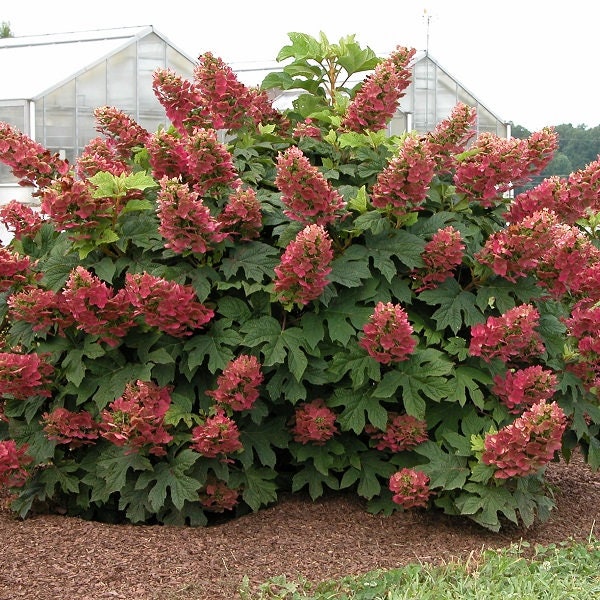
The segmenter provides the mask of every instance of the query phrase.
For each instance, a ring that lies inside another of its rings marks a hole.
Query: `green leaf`
[[[421,256],[424,250],[425,242],[422,238],[416,236],[402,229],[395,229],[388,232],[377,235],[367,232],[365,234],[365,241],[369,254],[376,252],[380,257],[386,255],[389,257],[395,257],[403,264],[411,270],[423,266]]]
[[[277,501],[277,483],[274,481],[278,475],[273,469],[266,467],[258,468],[253,466],[243,471],[231,474],[230,485],[234,488],[241,486],[243,490],[242,495],[243,499],[253,511],[257,511],[262,507]]]
[[[188,352],[187,365],[191,371],[202,364],[206,356],[208,356],[208,369],[211,373],[215,373],[219,370],[224,369],[228,362],[234,358],[233,348],[240,344],[241,337],[231,326],[231,321],[227,319],[222,319],[213,322],[209,329],[206,333],[192,337],[184,346],[184,352]]]
[[[191,468],[200,455],[188,449],[182,451],[177,455],[169,460],[158,463],[151,472],[147,471],[140,475],[136,484],[135,489],[146,489],[148,485],[153,483],[148,492],[148,499],[150,507],[154,512],[159,512],[165,505],[168,489],[170,493],[170,497],[176,509],[181,510],[186,500],[193,502],[198,501],[198,489],[202,486],[199,481],[185,474],[187,470]]]
[[[325,475],[318,471],[313,463],[307,463],[302,469],[295,473],[292,479],[292,491],[297,492],[308,484],[309,495],[314,500],[323,495],[324,490],[322,485],[325,485],[331,489],[335,490],[339,489],[339,483],[336,477],[330,474]]]
[[[277,249],[262,242],[255,241],[243,245],[237,246],[230,257],[224,258],[222,262],[222,271],[225,277],[229,279],[235,276],[240,269],[244,270],[245,277],[249,280],[261,283],[266,275],[271,280],[274,276],[274,269],[279,262],[279,253]]]
[[[498,514],[501,513],[517,525],[518,521],[515,511],[518,507],[515,499],[511,493],[506,487],[500,486],[489,487],[476,483],[470,483],[465,486],[466,493],[462,494],[454,501],[461,514],[470,516],[474,520],[483,526],[493,531],[499,531],[501,526]]]
[[[255,458],[263,465],[274,469],[277,457],[272,447],[286,448],[290,437],[286,425],[286,417],[280,417],[263,424],[253,426],[247,425],[241,430],[240,440],[243,446],[244,450],[238,457],[245,469],[250,468],[254,462]]]
[[[382,430],[385,430],[387,422],[388,416],[387,410],[372,395],[365,391],[344,390],[339,388],[335,390],[333,397],[326,403],[331,407],[335,407],[344,406],[344,409],[337,419],[341,426],[343,431],[353,431],[357,434],[363,433],[366,423],[367,416],[369,423]]]
[[[463,290],[455,279],[450,278],[433,290],[426,290],[420,293],[418,297],[429,305],[439,305],[438,309],[433,313],[432,318],[436,321],[439,331],[449,326],[455,335],[463,326],[471,326],[484,321],[484,316],[476,306],[476,298],[474,294]]]
[[[454,370],[454,378],[449,381],[455,385],[454,396],[463,407],[469,399],[479,408],[483,410],[485,398],[483,393],[477,381],[487,386],[492,383],[492,378],[490,374],[475,368],[461,365]]]
[[[334,355],[328,370],[336,377],[335,381],[339,381],[349,371],[352,382],[354,391],[358,389],[368,382],[380,381],[381,377],[381,365],[358,347],[353,349],[348,353],[341,352]]]
[[[470,474],[470,470],[467,466],[467,458],[444,452],[438,444],[432,441],[427,441],[417,446],[414,451],[418,454],[429,459],[429,463],[419,465],[419,469],[430,477],[429,487],[433,489],[439,487],[445,490],[462,489]]]
[[[46,496],[51,499],[54,495],[57,484],[63,493],[67,494],[71,493],[76,495],[79,491],[80,479],[78,475],[74,475],[80,467],[73,461],[58,461],[55,463],[45,466],[41,472],[39,480],[44,484]]]
[[[142,455],[137,453],[128,453],[128,448],[112,446],[102,452],[102,453],[95,463],[96,470],[95,475],[102,484],[95,487],[92,493],[91,501],[107,501],[111,493],[116,492],[120,492],[125,486],[129,469],[136,471],[147,471],[152,470],[152,465],[149,459]]]
[[[93,397],[93,399],[97,406],[98,410],[102,410],[110,402],[121,396],[127,384],[138,380],[145,381],[150,381],[151,378],[152,364],[144,364],[126,363],[125,365],[117,367],[105,373],[99,380],[99,386]]]
[[[329,280],[349,288],[361,286],[363,280],[371,278],[372,275],[366,260],[366,252],[364,247],[360,245],[354,245],[347,249],[342,256],[334,260],[331,264],[332,270],[328,277]]]
[[[11,419],[8,426],[9,437],[15,441],[20,446],[26,444],[28,445],[27,452],[29,456],[33,457],[36,463],[41,463],[45,462],[54,455],[56,443],[48,440],[40,422],[33,420],[29,423],[25,423]]]
[[[360,466],[358,470],[359,474],[359,483],[357,488],[357,492],[360,496],[369,500],[380,494],[382,488],[380,479],[387,480],[396,471],[396,467],[392,463],[382,460],[382,456],[379,452],[370,451],[359,454]]]
[[[343,296],[334,299],[327,308],[319,313],[319,317],[322,321],[327,323],[327,329],[330,339],[334,342],[339,342],[345,347],[348,343],[365,324],[373,312],[372,308],[358,305],[354,296],[350,294],[344,294]]]

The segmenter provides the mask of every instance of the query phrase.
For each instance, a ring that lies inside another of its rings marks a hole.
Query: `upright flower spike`
[[[223,233],[241,241],[249,241],[259,237],[262,226],[262,217],[261,204],[253,188],[238,188],[229,196],[228,201],[221,214],[217,216],[217,220]]]
[[[292,146],[278,155],[277,160],[275,184],[282,193],[281,201],[286,205],[285,215],[305,225],[315,224],[325,226],[341,218],[345,205],[345,201],[339,192],[333,188],[316,167],[310,164],[309,160],[298,147]]]
[[[32,280],[34,281],[38,277],[32,270],[33,265],[29,256],[22,256],[6,248],[0,247],[0,293],[10,289],[20,287]]]
[[[29,474],[25,467],[33,461],[32,457],[26,454],[28,447],[27,443],[19,448],[13,439],[0,441],[0,490],[4,487],[13,488],[22,487],[28,478]]]
[[[558,383],[557,377],[555,373],[538,365],[523,369],[509,370],[503,375],[496,375],[493,380],[494,386],[491,391],[498,396],[503,404],[514,414],[520,414],[525,410],[538,403],[547,401],[555,394]]]
[[[434,175],[434,160],[430,154],[426,144],[415,135],[409,135],[405,140],[398,153],[378,175],[371,192],[371,203],[377,208],[383,209],[399,219],[415,211],[421,210]]]
[[[97,173],[101,171],[108,172],[116,176],[130,173],[131,170],[125,159],[121,157],[114,146],[108,143],[107,139],[99,138],[93,138],[85,147],[83,151],[76,161],[76,172],[79,178],[84,179],[92,177]]]
[[[396,112],[399,101],[410,82],[410,75],[409,64],[417,50],[398,46],[392,54],[376,66],[374,72],[365,79],[358,91],[347,107],[346,114],[341,124],[342,129],[361,133],[367,130],[378,131],[384,128]]]
[[[62,293],[35,287],[26,287],[26,288],[8,297],[7,302],[10,318],[16,321],[20,321],[31,324],[32,331],[44,334],[50,331],[62,337],[66,335],[65,330],[74,325],[75,320],[69,310]]]
[[[236,423],[229,417],[225,414],[224,410],[219,408],[214,415],[208,417],[204,423],[193,428],[192,433],[191,448],[207,458],[214,458],[234,453],[244,448],[239,440],[240,433]]]
[[[67,445],[72,449],[95,443],[99,436],[99,425],[93,420],[92,416],[89,412],[85,411],[74,412],[62,407],[54,409],[51,413],[46,412],[42,416],[43,429],[48,439],[55,441],[59,444],[63,444]]]
[[[140,125],[131,117],[122,111],[114,107],[106,106],[94,109],[94,116],[96,120],[96,130],[108,137],[120,156],[127,159],[131,157],[132,150],[136,147],[144,146],[150,135],[148,131]]]
[[[199,499],[203,510],[216,513],[222,513],[227,510],[232,510],[238,504],[240,495],[240,490],[231,488],[224,482],[219,480],[210,475],[207,482],[199,492]]]
[[[19,400],[25,400],[31,397],[51,397],[50,387],[50,377],[54,371],[54,367],[46,361],[46,356],[41,356],[34,352],[29,354],[20,354],[12,352],[0,352],[0,397],[5,399],[12,398]]]
[[[187,175],[187,167],[189,159],[189,154],[180,137],[166,131],[162,130],[149,138],[146,145],[153,177],[158,180],[164,177],[175,179]]]
[[[512,423],[494,434],[486,435],[484,443],[484,451],[481,459],[484,464],[496,466],[494,477],[498,479],[508,479],[514,477],[523,477],[534,473],[551,461],[556,453],[562,447],[562,436],[566,427],[566,417],[562,409],[555,403],[547,404],[543,402],[539,402],[526,411]]]
[[[328,284],[327,276],[331,271],[330,264],[333,258],[332,244],[329,236],[324,228],[319,225],[309,225],[299,232],[294,240],[288,245],[281,258],[279,265],[274,269],[275,273],[274,288],[278,295],[279,300],[284,304],[296,304],[303,306],[318,298]]]
[[[217,389],[205,392],[208,396],[212,397],[217,403],[236,411],[250,410],[260,395],[259,387],[263,380],[260,364],[255,356],[241,355],[228,363],[221,374],[217,379]]]
[[[23,238],[34,238],[42,226],[43,222],[39,213],[28,206],[15,200],[11,200],[0,208],[0,221],[5,225],[6,229],[12,233],[15,239],[20,240]]]
[[[365,349],[371,357],[381,364],[386,364],[404,361],[413,353],[417,343],[416,339],[412,337],[413,329],[408,320],[408,316],[403,308],[390,302],[386,303],[380,302],[375,306],[373,314],[363,328],[364,335],[358,344]]]
[[[68,161],[61,159],[57,154],[53,154],[44,147],[19,131],[7,123],[0,121],[0,160],[10,168],[14,176],[19,179],[20,186],[34,186],[38,188],[34,193],[35,196],[54,179],[67,175],[70,169]]]
[[[203,254],[228,236],[221,232],[219,222],[211,216],[210,211],[196,192],[190,190],[188,185],[177,180],[164,177],[160,181],[160,190],[157,196],[157,212],[160,223],[158,229],[159,233],[166,239],[165,247],[169,248],[179,254],[184,254],[194,253]]]

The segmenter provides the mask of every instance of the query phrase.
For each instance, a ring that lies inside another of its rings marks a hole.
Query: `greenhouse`
[[[127,113],[151,132],[166,121],[165,112],[152,91],[152,75],[156,68],[171,68],[188,79],[192,76],[194,60],[181,51],[150,25],[115,29],[9,38],[0,39],[0,62],[3,70],[0,94],[0,120],[11,124],[52,151],[73,162],[90,140],[98,135],[94,128],[93,110],[97,107],[107,105],[115,106]],[[0,204],[12,199],[27,201],[30,197],[28,189],[19,187],[8,168],[0,163]]]

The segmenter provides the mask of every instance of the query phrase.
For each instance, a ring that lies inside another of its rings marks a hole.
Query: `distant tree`
[[[11,32],[10,22],[4,21],[2,21],[0,25],[0,38],[5,38],[14,37],[14,35],[12,31]]]

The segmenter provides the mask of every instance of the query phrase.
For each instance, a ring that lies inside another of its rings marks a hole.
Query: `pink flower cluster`
[[[116,292],[97,277],[79,265],[72,271],[62,294],[65,305],[77,323],[77,328],[91,335],[97,335],[104,342],[110,346],[117,346],[128,330],[135,326],[134,313],[127,292],[122,289]]]
[[[474,325],[471,329],[471,338],[469,351],[472,356],[480,356],[484,361],[489,362],[494,358],[499,358],[505,362],[517,359],[521,361],[538,355],[545,350],[539,334],[535,329],[539,324],[539,312],[532,304],[523,304],[513,308],[498,317],[489,317],[485,323]]]
[[[398,414],[393,412],[388,414],[388,423],[384,432],[371,425],[365,426],[365,431],[376,444],[376,449],[395,453],[410,450],[428,439],[427,426],[426,422],[408,414]]]
[[[146,148],[148,152],[148,158],[154,178],[158,180],[165,178],[174,179],[183,178],[187,172],[188,153],[184,146],[182,139],[176,135],[164,130],[159,130],[157,133],[150,137],[146,144]]]
[[[12,397],[19,400],[23,400],[35,396],[50,397],[51,393],[48,388],[50,384],[50,377],[54,371],[54,367],[46,361],[46,357],[36,353],[26,354],[21,354],[10,352],[0,352],[0,397],[7,398]]]
[[[257,197],[255,190],[251,188],[244,189],[240,187],[230,195],[227,203],[222,212],[217,218],[221,231],[225,234],[236,237],[239,236],[239,241],[248,241],[259,237],[262,226],[262,219],[261,204]]]
[[[449,117],[438,123],[432,131],[426,134],[426,145],[436,164],[438,175],[453,170],[456,166],[456,155],[464,151],[468,142],[476,133],[475,127],[477,115],[475,108],[460,102],[454,106]]]
[[[25,467],[33,461],[32,457],[26,454],[28,448],[27,444],[17,448],[16,442],[10,439],[8,440],[0,441],[0,488],[5,487],[22,487],[27,479],[29,475]]]
[[[465,246],[462,240],[460,232],[452,227],[452,225],[439,230],[433,235],[431,240],[425,244],[421,257],[425,266],[412,273],[419,286],[418,291],[433,288],[453,275],[454,269],[462,263]]]
[[[30,279],[36,275],[31,272],[32,265],[31,260],[28,256],[22,256],[3,247],[0,247],[0,293],[6,291],[12,287],[26,283]]]
[[[240,491],[237,489],[232,489],[224,482],[211,477],[199,492],[199,499],[203,509],[210,512],[221,513],[227,510],[232,510],[239,502]]]
[[[325,226],[342,217],[342,212],[345,206],[345,201],[338,191],[333,188],[316,167],[310,164],[309,160],[297,146],[291,146],[284,152],[279,154],[277,159],[275,184],[282,193],[281,199],[286,207],[283,214],[305,225],[314,224]]]
[[[395,113],[399,102],[410,82],[410,73],[409,64],[416,50],[398,46],[392,54],[376,66],[374,72],[364,80],[359,90],[349,104],[341,124],[341,128],[360,133],[366,130],[377,131],[383,129]]]
[[[401,306],[390,302],[379,302],[375,307],[373,314],[363,328],[364,335],[358,344],[365,349],[371,357],[380,363],[385,364],[400,362],[405,360],[414,352],[417,342],[412,336],[413,328],[409,322],[407,313]]]
[[[184,285],[145,273],[132,274],[128,273],[126,277],[124,292],[129,302],[135,309],[134,315],[141,315],[148,326],[155,327],[164,332],[175,337],[191,336],[194,330],[201,328],[213,318],[215,312],[198,301],[193,286]]]
[[[72,449],[80,447],[84,445],[94,444],[100,434],[99,425],[93,419],[92,415],[87,411],[74,412],[60,406],[49,413],[47,412],[42,415],[43,428],[49,440],[53,440],[60,444],[68,445]]]
[[[559,298],[568,293],[575,294],[583,293],[596,295],[600,291],[600,287],[595,281],[595,270],[600,260],[600,252],[577,227],[558,222],[557,214],[544,209],[491,235],[487,240],[483,248],[475,255],[478,261],[491,267],[495,273],[511,281],[515,281],[520,277],[534,275],[540,286],[544,288],[555,298]]]
[[[32,331],[44,333],[53,330],[56,334],[64,337],[66,328],[74,325],[75,321],[61,293],[34,287],[28,287],[10,296],[7,300],[10,318],[14,320],[32,324]]]
[[[314,124],[312,118],[306,118],[304,121],[297,124],[296,125],[293,131],[292,136],[296,138],[309,137],[309,138],[320,139],[322,138],[322,133],[321,128]]]
[[[136,452],[149,445],[148,453],[158,456],[162,456],[166,454],[165,446],[174,438],[167,431],[164,424],[164,417],[170,406],[171,400],[169,389],[165,387],[161,387],[151,382],[145,382],[138,380],[135,384],[129,383],[125,388],[123,395],[109,404],[109,408],[102,411],[99,425],[100,436],[119,446],[127,446],[130,452]]]
[[[59,158],[58,154],[52,154],[45,148],[7,123],[0,121],[0,153],[1,161],[9,167],[16,178],[20,179],[20,184],[26,186],[35,186],[42,188],[49,184],[53,179],[66,175],[69,171],[70,167],[68,162]]]
[[[325,405],[325,402],[321,399],[317,399],[301,404],[295,411],[295,415],[292,430],[294,440],[302,444],[324,445],[329,439],[333,437],[338,430],[335,424],[336,418],[335,412]]]
[[[429,477],[421,471],[408,468],[404,468],[390,476],[389,482],[389,489],[393,493],[392,500],[403,508],[408,509],[419,507],[426,508],[432,492],[429,488]]]
[[[217,389],[205,392],[219,404],[236,411],[250,410],[260,395],[259,387],[263,380],[260,363],[255,356],[241,355],[235,359],[229,362],[217,379]]]
[[[94,109],[94,115],[96,122],[96,130],[109,138],[109,147],[114,147],[120,156],[126,159],[130,158],[132,151],[135,147],[142,147],[150,136],[149,132],[131,117],[122,111],[114,107],[106,106]]]
[[[494,378],[494,386],[491,391],[497,395],[503,404],[514,414],[519,414],[535,404],[549,400],[555,393],[558,381],[557,376],[551,371],[545,369],[541,366],[537,365],[521,369],[512,369],[507,371],[504,376],[498,374]]]
[[[160,180],[160,190],[157,197],[157,212],[160,223],[158,229],[159,233],[167,240],[165,246],[178,254],[195,253],[204,254],[216,244],[224,239],[227,235],[220,232],[220,226],[216,219],[210,215],[210,211],[196,192],[190,190],[188,185],[177,180],[164,177]]]
[[[97,173],[101,171],[105,171],[117,176],[131,172],[130,167],[124,158],[120,156],[116,148],[107,140],[99,137],[91,140],[87,143],[81,154],[77,159],[76,168],[77,175],[82,179],[92,177]]]
[[[577,350],[577,361],[567,364],[567,369],[579,376],[587,390],[600,389],[600,306],[587,298],[576,303],[571,310],[571,317],[565,320],[568,336],[576,340]]]
[[[426,198],[429,187],[434,175],[435,162],[425,142],[421,141],[416,135],[409,135],[405,140],[398,153],[378,175],[371,192],[371,201],[374,207],[386,210],[395,216],[400,218],[412,212],[420,210]]]
[[[193,428],[192,433],[191,448],[208,458],[213,458],[223,455],[231,454],[243,449],[240,439],[240,432],[234,420],[227,416],[222,408],[217,408],[214,415],[207,417],[204,423]]]
[[[12,232],[15,239],[19,240],[25,237],[33,239],[43,224],[40,214],[21,202],[12,200],[0,208],[0,221],[4,224],[8,231]]]
[[[330,264],[333,258],[332,244],[329,235],[321,225],[309,225],[299,232],[294,240],[289,243],[280,260],[280,264],[274,269],[275,273],[274,289],[279,294],[279,298],[282,303],[295,303],[303,306],[318,298],[328,284],[327,276],[331,271]]]
[[[567,420],[563,411],[556,403],[547,404],[543,402],[539,402],[526,411],[512,423],[494,434],[486,435],[484,445],[485,449],[481,459],[484,464],[496,466],[494,477],[498,479],[507,479],[513,477],[521,477],[533,474],[553,459],[555,453],[562,447],[562,436],[565,429]]]
[[[459,163],[454,176],[454,182],[458,191],[479,202],[485,207],[493,206],[494,202],[505,192],[517,185],[528,181],[531,176],[540,173],[549,162],[558,145],[557,133],[551,128],[546,128],[524,140],[515,138],[505,139],[487,132],[481,133],[473,147],[474,153],[467,156]]]

